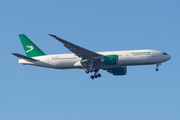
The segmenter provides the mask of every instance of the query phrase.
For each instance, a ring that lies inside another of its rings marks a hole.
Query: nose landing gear
[[[157,63],[156,66],[155,70],[158,71],[159,71],[158,67],[160,67],[158,66],[162,64],[161,63]]]
[[[159,69],[157,68],[154,70],[159,71]]]

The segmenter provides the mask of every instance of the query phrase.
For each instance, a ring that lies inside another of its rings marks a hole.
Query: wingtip
[[[50,36],[54,37],[56,35],[48,34]]]

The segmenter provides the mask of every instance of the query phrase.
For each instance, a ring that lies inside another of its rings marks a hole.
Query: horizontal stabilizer
[[[19,58],[29,61],[40,61],[35,59],[34,59],[20,54],[16,53],[10,53],[12,54]]]

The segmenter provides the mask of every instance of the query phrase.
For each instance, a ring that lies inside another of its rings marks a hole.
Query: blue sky
[[[180,39],[180,0],[127,0],[121,1],[113,0],[109,1],[105,0],[93,0],[89,1],[79,0],[74,1],[72,0],[49,0],[44,1],[36,0],[27,1],[19,0],[14,1],[8,0],[0,2],[0,13],[1,17],[0,21],[1,29],[1,33],[0,37],[1,45],[0,49],[3,56],[1,57],[0,82],[0,119],[3,120],[87,120],[111,120],[109,119],[117,120],[121,119],[126,120],[180,120],[180,79],[179,75],[180,67],[179,63]],[[49,33],[54,34],[64,39],[88,49],[94,51],[132,50],[137,49],[152,49],[164,51],[171,55],[172,59],[160,66],[160,71],[155,72],[155,65],[143,66],[132,66],[128,67],[128,72],[126,76],[114,76],[106,72],[101,70],[102,77],[98,79],[93,80],[82,70],[58,70],[29,66],[24,66],[18,63],[18,59],[9,53],[16,52],[25,55],[24,51],[19,39],[18,34],[25,34],[47,54],[57,54],[70,53],[62,44],[48,35]]]

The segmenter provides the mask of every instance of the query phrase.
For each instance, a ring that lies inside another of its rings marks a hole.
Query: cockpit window
[[[163,55],[169,55],[167,53],[163,53]]]

